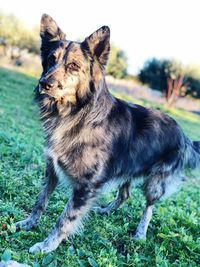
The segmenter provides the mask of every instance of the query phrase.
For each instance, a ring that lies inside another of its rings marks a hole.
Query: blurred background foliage
[[[0,43],[4,48],[4,53],[8,53],[11,52],[10,56],[15,56],[11,54],[14,53],[14,49],[18,48],[20,50],[27,49],[28,51],[29,52],[39,54],[39,37],[38,35],[39,27],[37,27],[30,29],[23,24],[18,18],[11,14],[5,14],[2,12],[0,12]]]
[[[182,84],[182,87],[184,87],[184,94],[182,91],[182,96],[189,95],[193,97],[200,98],[200,74],[198,70],[194,68],[185,67],[178,62],[173,60],[169,60],[165,59],[161,60],[154,58],[146,61],[143,67],[140,71],[138,75],[139,80],[143,83],[149,85],[153,89],[161,91],[165,93],[168,91],[169,84],[168,83],[169,79],[173,80],[175,81],[180,75],[184,77]]]
[[[128,69],[128,58],[125,52],[113,44],[111,44],[111,49],[108,64],[106,70],[107,74],[112,76],[116,78],[124,78],[127,76],[128,72],[127,67]]]

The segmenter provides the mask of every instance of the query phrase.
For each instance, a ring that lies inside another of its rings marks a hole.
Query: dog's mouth
[[[38,89],[40,94],[46,94],[51,95],[55,93],[56,92],[64,90],[63,89],[63,88],[56,86],[54,86],[50,88],[46,88],[39,84],[39,88]]]
[[[40,94],[45,94],[46,93],[44,88],[40,85],[39,86],[38,90]]]
[[[50,88],[52,89],[47,89],[40,85],[39,84],[39,88],[38,89],[40,94],[43,95],[49,96],[49,97],[54,99],[57,100],[61,100],[65,97],[66,98],[70,98],[74,97],[74,94],[70,92],[70,91],[66,89],[68,88],[55,87],[57,86]]]
[[[40,85],[39,86],[38,90],[41,95],[47,96],[51,98],[56,99],[57,97],[56,98],[56,93],[55,88],[47,89],[43,87]]]

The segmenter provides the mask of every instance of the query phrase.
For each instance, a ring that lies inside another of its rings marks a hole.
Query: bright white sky
[[[111,30],[111,41],[121,48],[126,51],[129,59],[129,72],[135,74],[142,66],[145,60],[152,57],[165,58],[175,58],[187,65],[195,64],[200,66],[200,0],[103,0],[40,0],[6,0],[0,2],[0,9],[9,13],[13,13],[23,21],[26,25],[34,25],[39,23],[42,13],[47,13],[53,17],[66,34],[68,39],[74,40],[80,37],[84,37],[90,34],[101,26],[108,25]]]

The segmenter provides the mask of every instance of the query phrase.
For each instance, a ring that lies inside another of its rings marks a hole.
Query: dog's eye
[[[74,62],[67,64],[66,69],[72,71],[78,71],[80,67]]]

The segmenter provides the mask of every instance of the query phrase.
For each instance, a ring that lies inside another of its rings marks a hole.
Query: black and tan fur
[[[41,22],[41,37],[42,41],[41,50],[43,72],[35,93],[35,97],[40,109],[46,140],[45,150],[46,162],[46,174],[44,187],[37,200],[29,217],[25,220],[17,223],[17,227],[29,230],[38,223],[52,193],[61,177],[70,181],[73,189],[71,197],[51,233],[43,242],[37,243],[29,250],[33,253],[38,251],[49,252],[56,249],[61,242],[76,231],[84,217],[93,206],[102,191],[103,187],[111,181],[115,181],[119,186],[117,198],[105,208],[96,208],[99,213],[106,213],[120,206],[129,196],[131,182],[139,177],[143,177],[144,191],[147,205],[135,235],[136,239],[145,238],[148,225],[152,215],[153,205],[163,196],[170,193],[182,180],[184,167],[196,167],[200,162],[200,142],[193,142],[188,139],[174,120],[161,112],[136,105],[132,105],[113,97],[109,92],[105,82],[104,71],[108,58],[110,47],[109,43],[110,35],[109,28],[105,26],[96,31],[81,43],[68,41],[63,33],[52,18],[43,14]]]

